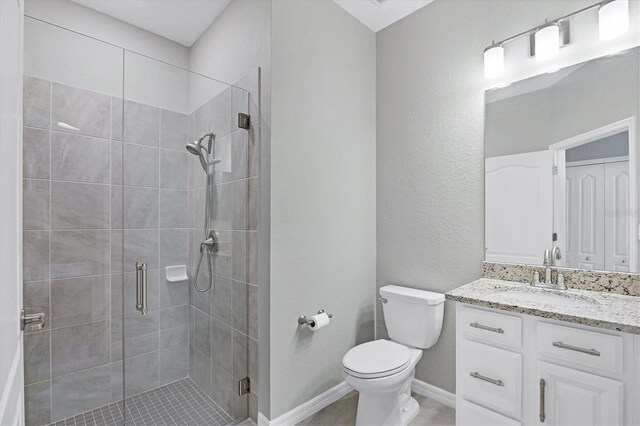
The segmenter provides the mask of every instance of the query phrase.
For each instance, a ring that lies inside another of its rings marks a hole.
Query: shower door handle
[[[147,267],[145,263],[138,261],[136,264],[136,310],[140,311],[142,315],[147,315]]]

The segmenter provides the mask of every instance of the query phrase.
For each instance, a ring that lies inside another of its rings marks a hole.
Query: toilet
[[[346,383],[359,392],[356,425],[406,425],[419,413],[419,403],[411,397],[411,386],[415,373],[415,367],[422,355],[422,350],[433,346],[437,341],[441,332],[445,298],[444,294],[392,285],[380,288],[380,298],[382,302],[384,318],[390,340],[381,339],[361,344],[348,351],[343,358],[343,374]]]

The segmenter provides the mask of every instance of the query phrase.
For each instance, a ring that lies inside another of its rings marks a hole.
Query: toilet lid
[[[381,339],[358,345],[347,352],[343,359],[343,366],[355,375],[359,377],[380,377],[400,371],[406,367],[410,360],[410,351],[408,347],[387,340]]]

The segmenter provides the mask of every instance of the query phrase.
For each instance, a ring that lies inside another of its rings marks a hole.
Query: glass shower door
[[[120,130],[113,109],[122,102],[123,82],[123,49],[30,17],[25,17],[24,68],[23,191],[24,233],[24,305],[27,313],[44,313],[46,317],[44,328],[26,328],[24,338],[25,403],[26,425],[40,425],[66,420],[70,421],[105,416],[117,424],[123,422],[116,406],[110,409],[110,404],[123,400],[122,386],[117,373],[118,351],[122,346],[117,337],[122,318],[121,293],[119,272],[111,263],[114,196],[113,187],[112,139]]]
[[[126,50],[124,57],[124,95],[121,107],[122,132],[114,146],[114,155],[120,166],[120,185],[113,197],[122,200],[119,212],[124,307],[122,372],[127,424],[138,424],[151,418],[158,424],[168,418],[183,424],[226,424],[248,417],[248,393],[240,396],[239,385],[248,376],[249,324],[247,307],[251,285],[247,273],[250,218],[249,130],[239,127],[238,113],[248,114],[249,99],[246,91]]]
[[[44,328],[24,330],[26,424],[43,425],[61,421],[89,423],[100,420],[116,424],[161,424],[169,417],[178,423],[224,424],[243,419],[256,410],[257,316],[257,136],[258,110],[244,87],[258,86],[255,78],[234,87],[26,16],[24,52],[24,305],[27,313],[46,313],[47,319]]]

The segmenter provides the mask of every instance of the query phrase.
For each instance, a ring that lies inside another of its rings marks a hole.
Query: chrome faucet
[[[544,257],[543,266],[545,266],[545,277],[544,284],[548,285],[553,284],[552,282],[551,265],[554,263],[551,255],[551,251],[547,248],[544,253]]]
[[[541,281],[538,271],[534,271],[530,285],[537,287],[560,290],[566,290],[566,286],[564,282],[564,277],[562,273],[557,274],[556,282],[554,284],[552,277],[552,266],[555,266],[555,260],[560,259],[561,257],[560,249],[555,245],[552,250],[546,249],[544,255],[543,265],[545,268],[545,274],[544,281]]]
[[[561,251],[559,247],[556,245],[554,245],[551,251],[550,256],[551,265],[554,266],[556,265],[556,260],[558,260],[562,259]]]

